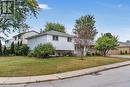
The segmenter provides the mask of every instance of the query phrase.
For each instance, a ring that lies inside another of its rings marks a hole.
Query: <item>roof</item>
[[[42,36],[47,35],[56,35],[64,37],[74,37],[74,36],[67,33],[64,33],[52,30],[53,31],[44,32],[34,36],[26,38],[27,39],[32,39],[33,38]]]
[[[22,34],[33,32],[38,33],[40,32],[37,32],[33,30],[31,31],[25,32],[18,34],[12,37],[16,37],[20,35],[24,35]]]
[[[119,41],[119,44],[123,44],[127,46],[130,46],[130,43],[124,42]]]

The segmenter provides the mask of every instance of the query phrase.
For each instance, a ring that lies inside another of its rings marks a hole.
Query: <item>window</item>
[[[67,40],[68,42],[72,42],[72,38],[70,37],[68,37]]]
[[[53,36],[53,40],[56,41],[58,41],[59,37],[58,39],[58,36]]]

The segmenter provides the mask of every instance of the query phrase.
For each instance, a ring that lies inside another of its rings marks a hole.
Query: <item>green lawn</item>
[[[86,57],[85,60],[80,60],[79,58],[71,57],[56,58],[46,59],[31,58],[27,57],[0,57],[0,75],[1,77],[14,76],[29,76],[44,75],[48,74],[64,72],[69,71],[77,70],[87,68],[103,65],[110,64],[114,63],[121,62],[129,60],[129,59],[112,58],[102,57]]]

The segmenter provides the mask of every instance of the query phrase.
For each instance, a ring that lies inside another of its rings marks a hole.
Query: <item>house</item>
[[[30,48],[30,50],[34,50],[34,48],[40,44],[50,43],[54,46],[55,50],[55,55],[61,55],[65,53],[72,53],[76,54],[81,55],[81,53],[77,43],[78,43],[73,35],[67,34],[68,33],[63,33],[55,31],[51,31],[47,32],[39,33],[35,31],[28,31],[30,32],[21,33],[17,35],[15,35],[12,39],[8,40],[6,40],[5,44],[8,48],[10,46],[12,42],[17,43],[19,42],[17,41],[21,41],[24,43],[22,44],[27,44]],[[108,55],[121,54],[130,54],[130,43],[120,42],[119,41],[119,45],[116,50],[110,50],[108,53]],[[97,53],[95,47],[96,42],[89,40],[87,40],[87,44],[89,44],[90,48],[84,48],[84,57],[87,53],[91,54],[95,54]],[[82,44],[84,44],[83,42]]]
[[[16,45],[17,44],[19,40],[19,43],[21,40],[23,44],[28,44],[27,39],[26,38],[36,35],[40,34],[39,33],[35,31],[29,31],[27,32],[21,33],[14,36],[13,37],[13,38],[5,41],[5,45],[8,47],[10,46],[13,41]]]
[[[74,53],[74,45],[73,40],[74,42],[73,38],[74,40],[74,36],[66,33],[63,33],[55,31],[52,30],[52,31],[40,33],[40,34],[30,37],[26,38],[28,41],[28,45],[32,51],[36,46],[38,46],[40,44],[50,43],[54,46],[55,50],[55,54],[58,55],[62,54],[61,55],[63,54],[61,53],[71,53],[69,52]]]
[[[87,39],[83,41],[82,39],[76,38],[78,39],[74,38],[75,42],[74,40],[75,49],[74,53],[79,56],[81,55],[81,51],[79,47],[79,44],[85,45],[86,44],[90,47],[85,46],[83,49],[83,54],[84,56],[88,55],[92,55],[94,53],[95,55],[96,52],[95,47],[94,49],[96,42],[93,40],[89,40]]]
[[[119,46],[118,45],[117,49],[113,50],[111,50],[106,54],[109,55],[113,55],[126,54],[130,54],[130,43],[128,42],[122,42],[120,41],[118,42]],[[90,48],[85,48],[84,51],[84,56],[88,53],[92,55],[92,54],[96,54],[97,52],[95,48],[96,42],[90,40],[86,41],[90,43],[88,43],[90,46]],[[75,44],[75,52],[74,50],[75,54],[79,54],[79,56],[81,52],[80,51],[76,45],[78,44]]]
[[[119,40],[119,47],[118,45],[117,49],[113,50],[110,50],[108,53],[108,55],[112,55],[123,54],[130,54],[130,43],[124,42],[120,42]]]

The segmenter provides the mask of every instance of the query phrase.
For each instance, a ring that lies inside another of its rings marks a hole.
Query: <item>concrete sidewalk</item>
[[[106,65],[97,67],[91,68],[80,70],[68,72],[55,74],[50,75],[36,76],[22,77],[0,77],[0,85],[11,84],[21,84],[30,83],[41,82],[50,81],[63,79],[75,77],[89,74],[95,73],[106,70],[120,67],[130,65],[130,61],[126,61],[128,62],[123,62],[114,64]]]

